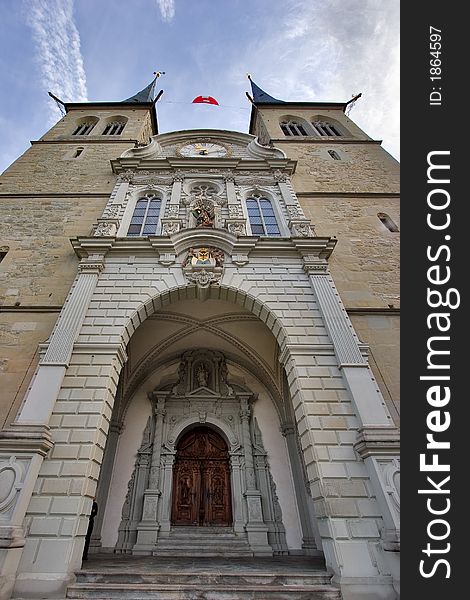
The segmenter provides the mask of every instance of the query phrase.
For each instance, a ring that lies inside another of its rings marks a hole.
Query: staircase
[[[173,527],[168,538],[159,538],[156,548],[152,553],[155,556],[178,557],[202,556],[205,557],[247,557],[254,555],[245,537],[238,536],[234,533],[232,528],[216,527],[206,527],[202,528],[188,527]]]
[[[78,600],[173,600],[341,600],[341,593],[329,583],[331,577],[317,559],[289,556],[266,558],[206,558],[133,557],[120,555],[95,555],[76,575],[78,580],[67,589],[67,598]]]

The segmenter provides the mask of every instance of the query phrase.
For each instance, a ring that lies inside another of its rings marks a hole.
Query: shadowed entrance
[[[213,526],[228,526],[232,523],[229,462],[228,451],[224,440],[218,433],[206,427],[198,427],[185,434],[178,443],[174,474],[172,513],[172,525]]]

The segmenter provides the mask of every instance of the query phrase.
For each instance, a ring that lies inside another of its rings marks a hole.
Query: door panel
[[[208,428],[198,428],[183,436],[178,446],[174,470],[173,489],[172,521],[174,525],[228,526],[232,523],[229,460],[226,445],[221,436]]]
[[[200,501],[201,491],[201,475],[198,461],[182,460],[175,464],[174,488],[173,499],[172,521],[176,524],[183,525],[193,525],[198,524],[199,520]]]
[[[229,479],[228,464],[217,461],[205,461],[203,472],[203,479],[205,490],[206,503],[205,508],[205,524],[210,525],[228,526],[231,522],[231,516],[229,490]]]

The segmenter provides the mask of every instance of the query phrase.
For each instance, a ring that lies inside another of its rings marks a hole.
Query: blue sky
[[[64,101],[121,101],[146,86],[155,70],[166,71],[158,82],[165,92],[157,105],[160,132],[203,127],[229,129],[247,132],[251,108],[244,92],[250,90],[246,72],[271,95],[286,101],[346,101],[361,91],[362,97],[352,109],[350,117],[373,138],[383,140],[383,147],[399,159],[399,0],[2,0],[0,9],[0,172],[29,147],[29,141],[39,138],[61,115],[46,93],[50,90]],[[190,104],[197,95],[215,96],[220,107]]]

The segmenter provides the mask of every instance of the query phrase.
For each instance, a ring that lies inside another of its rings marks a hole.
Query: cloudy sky
[[[154,70],[166,71],[158,82],[165,92],[157,104],[160,132],[204,127],[230,129],[247,132],[251,107],[244,93],[250,89],[246,73],[271,95],[286,101],[346,101],[361,91],[362,95],[349,116],[373,138],[383,140],[383,147],[399,159],[399,0],[1,0],[0,8],[0,172],[29,147],[29,141],[38,138],[61,117],[55,104],[46,94],[49,90],[64,101],[121,101],[150,83]],[[215,97],[221,106],[195,105],[190,103],[198,95]]]

